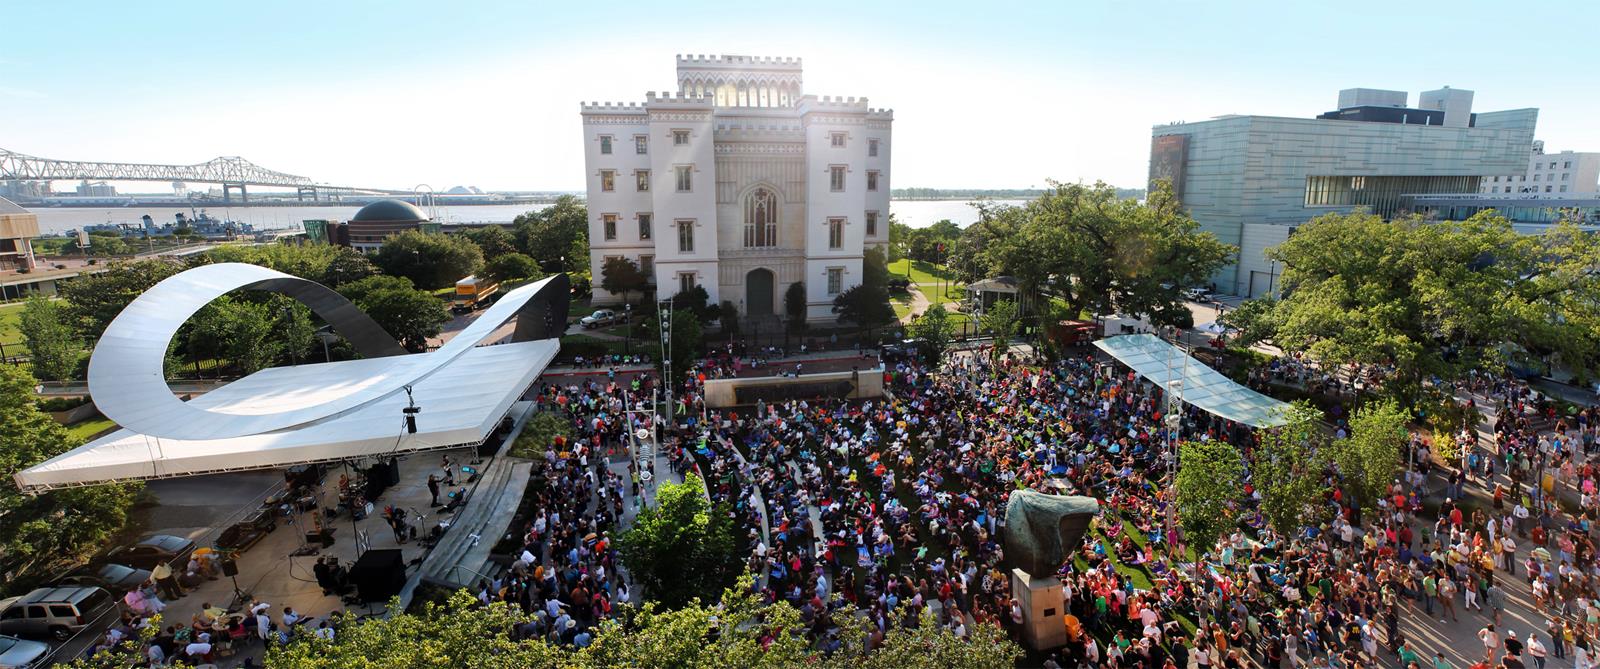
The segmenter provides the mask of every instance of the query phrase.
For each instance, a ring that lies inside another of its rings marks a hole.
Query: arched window
[[[744,211],[745,228],[744,245],[748,248],[777,246],[778,201],[773,192],[765,187],[758,187],[746,196]]]

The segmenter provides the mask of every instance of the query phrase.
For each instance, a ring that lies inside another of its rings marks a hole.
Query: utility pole
[[[669,417],[673,417],[673,405],[671,357],[672,299],[662,299],[658,306],[659,331],[660,340],[662,372],[661,386],[666,407],[666,412]],[[674,421],[675,426],[675,418],[670,419]]]

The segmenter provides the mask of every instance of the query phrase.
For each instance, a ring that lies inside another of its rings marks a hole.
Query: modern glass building
[[[1524,231],[1533,231],[1565,219],[1586,227],[1600,226],[1600,193],[1576,193],[1560,197],[1507,194],[1454,193],[1431,195],[1411,195],[1404,198],[1404,208],[1430,219],[1442,221],[1463,220],[1486,210],[1493,210]]]
[[[1219,291],[1252,298],[1275,293],[1281,269],[1265,257],[1265,250],[1284,241],[1296,226],[1322,214],[1363,208],[1390,218],[1408,210],[1407,195],[1472,193],[1483,176],[1525,170],[1537,120],[1537,109],[1471,113],[1472,91],[1446,88],[1422,93],[1416,109],[1406,107],[1406,92],[1351,89],[1340,92],[1340,110],[1314,118],[1229,115],[1206,121],[1156,126],[1152,132],[1150,179],[1167,179],[1202,228],[1241,248],[1237,262],[1223,269],[1213,280]]]

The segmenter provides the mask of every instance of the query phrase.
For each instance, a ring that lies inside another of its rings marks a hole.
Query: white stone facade
[[[892,110],[870,108],[865,98],[820,97],[803,93],[800,59],[681,55],[677,57],[677,93],[648,93],[644,103],[585,103],[582,107],[592,272],[596,302],[621,301],[599,287],[606,258],[620,256],[637,262],[654,280],[659,298],[671,297],[683,286],[702,285],[716,303],[731,302],[742,316],[783,315],[785,293],[793,282],[805,283],[808,321],[831,321],[834,296],[860,283],[864,249],[888,245]]]
[[[1494,194],[1522,194],[1559,197],[1563,194],[1600,192],[1600,152],[1582,152],[1564,151],[1557,153],[1544,153],[1542,142],[1535,142],[1533,151],[1529,159],[1526,172],[1511,174],[1488,176],[1483,179],[1479,192]]]

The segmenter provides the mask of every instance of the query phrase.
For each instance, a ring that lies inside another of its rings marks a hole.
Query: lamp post
[[[625,303],[625,323],[626,327],[625,338],[625,356],[631,356],[631,335],[632,323],[631,319],[632,303]]]

